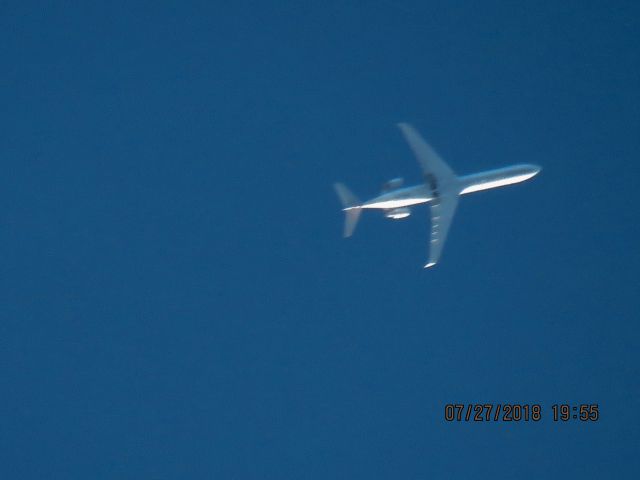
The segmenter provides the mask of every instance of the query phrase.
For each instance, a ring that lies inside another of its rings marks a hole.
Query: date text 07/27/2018
[[[444,419],[448,422],[511,422],[528,421],[539,422],[543,417],[543,407],[539,404],[503,404],[497,403],[471,404],[446,404],[444,410]],[[599,420],[599,404],[553,404],[551,408],[553,422],[568,422],[574,420],[582,422],[594,422]]]

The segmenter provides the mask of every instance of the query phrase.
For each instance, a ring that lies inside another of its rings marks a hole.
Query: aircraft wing
[[[445,194],[441,194],[439,198],[430,205],[431,221],[430,247],[429,262],[425,265],[425,269],[433,266],[439,261],[456,208],[458,201],[458,194],[454,190]]]
[[[430,205],[431,221],[430,248],[429,260],[425,268],[431,267],[439,261],[457,205],[459,192],[457,178],[454,172],[413,127],[406,123],[399,123],[398,125],[422,168],[425,182],[432,192],[434,199]]]
[[[448,183],[456,178],[455,174],[452,170],[412,126],[406,123],[399,123],[398,125],[406,140],[409,144],[419,163],[427,180],[429,175],[433,175],[437,179],[439,184],[443,185]]]

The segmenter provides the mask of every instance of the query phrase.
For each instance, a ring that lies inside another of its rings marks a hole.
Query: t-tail
[[[361,203],[357,197],[342,183],[335,183],[334,187],[339,198],[343,206],[343,210],[345,213],[344,237],[349,237],[353,234],[362,211],[361,207]]]

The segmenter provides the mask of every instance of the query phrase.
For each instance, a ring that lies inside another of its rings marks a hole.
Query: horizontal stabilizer
[[[354,207],[347,210],[345,210],[345,220],[343,236],[346,238],[351,236],[355,229],[361,213],[362,209],[358,207]]]
[[[334,187],[337,193],[344,208],[356,207],[360,205],[360,201],[344,184],[340,183],[335,183]]]
[[[335,183],[334,187],[339,198],[343,206],[343,211],[345,212],[344,237],[349,237],[353,234],[362,211],[359,200],[343,183]]]

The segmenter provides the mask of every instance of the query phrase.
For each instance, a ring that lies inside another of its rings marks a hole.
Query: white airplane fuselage
[[[363,203],[342,183],[338,182],[333,184],[342,206],[345,216],[343,236],[348,237],[352,236],[362,211],[366,209],[378,209],[383,210],[385,218],[396,220],[411,216],[411,207],[421,204],[429,204],[430,225],[429,242],[429,257],[424,267],[429,269],[438,263],[461,195],[523,182],[538,174],[541,169],[538,165],[521,164],[459,177],[450,167],[412,126],[406,123],[399,123],[398,126],[414,154],[422,171],[422,184],[402,188],[403,178],[394,178],[383,185],[381,194]]]
[[[538,166],[530,164],[521,164],[503,168],[457,177],[457,188],[460,195],[504,186],[522,182],[534,176],[542,169]],[[422,184],[401,188],[385,193],[363,203],[360,208],[367,209],[392,209],[412,206],[429,202],[434,199],[433,190],[428,184]]]

